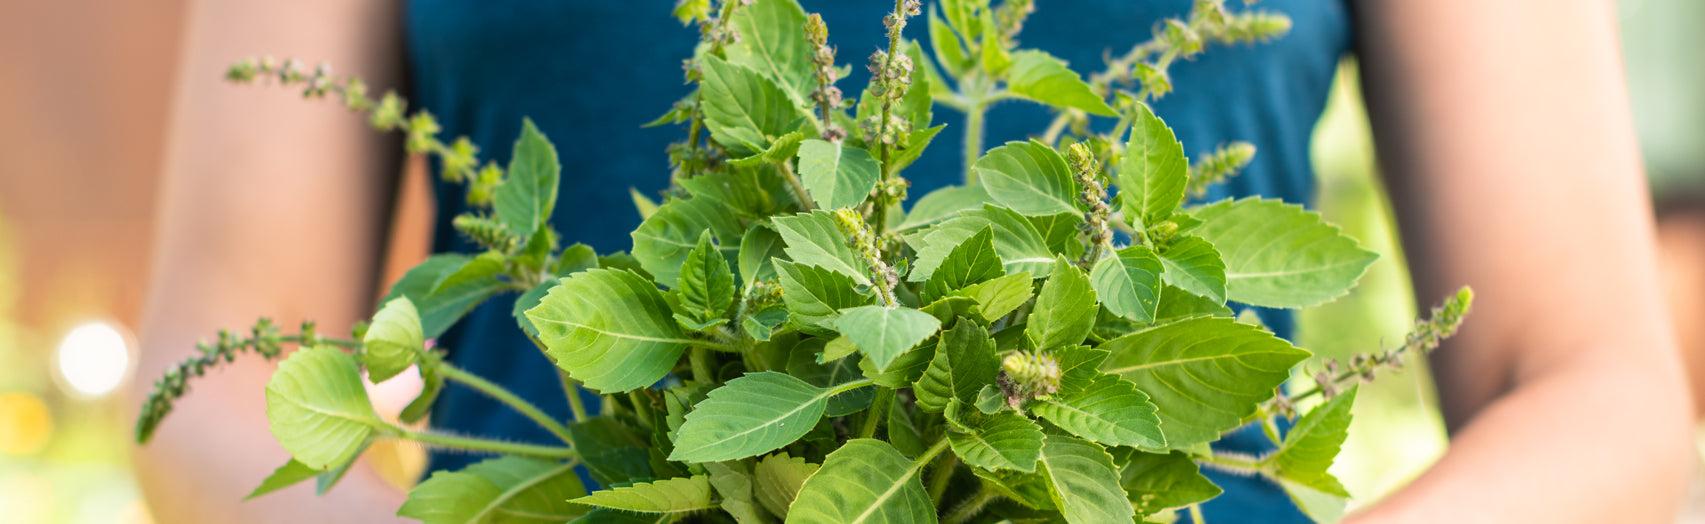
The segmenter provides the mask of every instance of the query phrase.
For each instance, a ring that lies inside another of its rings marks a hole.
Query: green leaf
[[[1113,375],[1101,375],[1085,388],[1033,405],[1031,412],[1080,437],[1105,445],[1123,445],[1157,450],[1165,445],[1155,407],[1146,395],[1130,382]]]
[[[930,192],[917,200],[899,229],[908,230],[943,221],[954,217],[961,211],[982,208],[984,204],[993,202],[984,186],[948,186]]]
[[[729,62],[745,66],[758,72],[784,90],[795,106],[812,107],[809,95],[817,86],[811,59],[813,50],[805,34],[806,14],[795,0],[759,0],[734,11],[731,20],[740,37],[725,50]]]
[[[584,244],[577,243],[566,247],[559,255],[559,259],[552,273],[558,276],[566,276],[570,274],[588,269],[599,267],[599,257],[591,247]]]
[[[502,252],[488,251],[468,260],[454,271],[447,273],[432,287],[432,291],[436,293],[466,283],[493,278],[503,272],[505,263],[508,258]]]
[[[1337,227],[1327,223],[1317,214],[1279,200],[1247,198],[1208,205],[1193,214],[1204,222],[1193,231],[1218,248],[1225,261],[1228,298],[1238,302],[1267,307],[1290,308],[1313,306],[1346,294],[1378,255],[1362,248],[1355,240],[1342,234]]]
[[[1138,103],[1125,156],[1119,166],[1119,187],[1125,215],[1140,230],[1169,217],[1183,201],[1188,181],[1188,167],[1182,147],[1169,127],[1145,105]]]
[[[1166,323],[1174,321],[1203,316],[1217,316],[1228,317],[1232,315],[1232,310],[1224,304],[1215,302],[1211,299],[1199,296],[1168,284],[1163,285],[1163,289],[1155,317],[1155,324]]]
[[[931,273],[925,284],[921,297],[926,303],[971,285],[1005,276],[1004,265],[994,249],[992,228],[985,228],[953,247]]]
[[[420,317],[413,303],[406,297],[400,297],[386,303],[374,317],[363,339],[364,349],[362,353],[369,380],[376,384],[388,380],[417,362],[425,348]]]
[[[804,436],[823,415],[828,399],[835,394],[835,390],[814,386],[798,378],[779,372],[747,373],[714,390],[687,415],[669,459],[687,462],[710,462],[740,459],[768,452],[795,441]]]
[[[592,493],[571,501],[579,504],[646,513],[684,514],[718,507],[711,500],[711,487],[707,476],[699,475],[690,477],[665,479],[652,482],[639,482],[629,486],[612,488]]]
[[[864,376],[873,380],[876,385],[893,389],[908,388],[921,379],[934,357],[935,344],[926,338],[923,343],[897,357],[884,369],[878,370],[871,359],[859,359],[859,367]]]
[[[315,477],[321,474],[322,470],[313,468],[294,459],[292,459],[285,464],[279,467],[256,488],[244,498],[245,501],[269,494]]]
[[[762,163],[744,168],[731,162],[725,169],[700,174],[691,178],[677,180],[678,184],[696,199],[710,199],[723,205],[720,211],[739,217],[755,220],[793,209],[799,205],[779,170],[774,164]],[[783,160],[792,158],[797,146],[787,150]],[[782,138],[799,137],[798,132]],[[779,141],[773,150],[782,146]]]
[[[1043,446],[1044,436],[1039,426],[1027,417],[1011,411],[1003,411],[988,415],[981,414],[962,401],[955,400],[947,407],[946,415],[953,427],[945,435],[954,453],[967,464],[980,468],[1034,472]]]
[[[931,47],[937,59],[948,73],[956,77],[963,76],[974,64],[968,57],[962,41],[953,31],[950,27],[937,16],[935,4],[931,4],[928,20],[928,31],[931,41]]]
[[[651,282],[629,271],[593,269],[563,278],[560,285],[551,289],[538,306],[525,313],[540,332],[540,340],[557,365],[589,388],[605,393],[623,392],[651,385],[669,372],[692,341],[681,331],[662,295]]]
[[[819,207],[826,209],[854,207],[862,203],[874,187],[881,174],[881,163],[866,150],[839,143],[833,143],[815,139],[803,141],[798,151],[798,168],[802,184]]]
[[[323,470],[342,463],[360,452],[374,428],[382,424],[370,404],[353,357],[332,346],[316,346],[298,350],[280,364],[266,386],[267,414],[272,433],[282,447],[304,465]]]
[[[1013,58],[1009,50],[1002,46],[999,34],[995,31],[984,31],[979,51],[979,60],[984,70],[997,77],[1005,74],[1013,64]],[[981,12],[984,27],[993,27],[997,25],[993,17],[992,11],[986,9]],[[1052,94],[1057,94],[1054,89],[1036,86],[1031,82],[1032,87],[1040,88]],[[1028,76],[1025,81],[1029,82]],[[1009,78],[1009,82],[1013,79]]]
[[[630,186],[630,198],[634,205],[642,220],[648,218],[656,212],[658,208],[658,204],[642,193],[636,188]]]
[[[895,396],[887,413],[885,425],[887,432],[887,441],[905,456],[910,457],[918,457],[927,452],[929,444],[924,441],[923,433],[914,422],[914,414],[908,407],[903,399]]]
[[[860,285],[870,285],[870,280],[863,270],[864,264],[858,254],[850,247],[831,212],[820,210],[791,216],[774,218],[774,223],[786,243],[785,251],[794,262],[805,265],[815,265],[851,278]]]
[[[417,309],[421,321],[424,338],[430,339],[438,337],[475,306],[504,287],[504,283],[494,277],[465,282],[442,289],[435,289],[440,281],[467,264],[469,257],[457,254],[442,254],[432,256],[410,270],[392,286],[389,292],[379,303],[387,303],[399,297],[407,297]]]
[[[506,456],[479,462],[457,472],[439,471],[410,491],[408,499],[398,511],[399,516],[417,519],[427,524],[459,524],[493,522],[540,523],[569,521],[586,512],[587,508],[573,504],[568,499],[584,496],[585,490],[571,464],[516,456]]]
[[[1114,469],[1111,457],[1099,446],[1070,436],[1051,434],[1046,436],[1041,452],[1040,460],[1052,499],[1068,523],[1077,524],[1132,523],[1134,512],[1121,485],[1118,472]]]
[[[1310,518],[1317,522],[1337,522],[1343,517],[1347,504],[1346,498],[1316,490],[1304,484],[1280,477],[1276,479],[1276,483],[1284,490],[1298,508]]]
[[[1159,255],[1166,270],[1162,277],[1168,283],[1190,293],[1204,297],[1216,304],[1223,304],[1226,300],[1227,281],[1226,268],[1214,246],[1204,239],[1193,236],[1185,236],[1175,241]]]
[[[982,209],[961,212],[959,217],[938,224],[925,231],[907,238],[918,254],[913,268],[907,276],[907,281],[920,282],[926,281],[952,249],[979,231],[992,226],[995,230],[993,238],[994,248],[1008,274],[1027,273],[1040,277],[1047,276],[1054,266],[1055,256],[1025,217],[1009,209],[993,205],[987,205]]]
[[[929,129],[931,123],[933,106],[932,91],[934,91],[931,78],[915,66],[926,63],[921,47],[915,40],[902,40],[901,50],[911,61],[914,66],[913,72],[910,76],[910,82],[897,105],[893,108],[894,112],[909,121],[913,132]],[[907,150],[921,150],[924,144],[910,141]],[[897,171],[904,166],[894,165],[891,170]],[[917,156],[915,151],[912,158]]]
[[[979,305],[980,313],[984,319],[991,322],[1006,315],[1030,300],[1034,293],[1033,282],[1030,274],[1020,272],[966,287],[954,293],[955,296],[964,296],[974,299]]]
[[[1074,72],[1070,70],[1065,62],[1044,52],[1035,50],[1023,50],[1011,53],[1011,64],[1006,73],[1008,88],[1011,93],[1033,101],[1055,106],[1080,109],[1093,114],[1104,116],[1117,116],[1116,111],[1099,96]]]
[[[535,338],[539,336],[539,330],[525,314],[526,311],[536,307],[545,295],[553,288],[561,283],[556,279],[548,279],[527,291],[518,297],[512,309],[512,314],[517,320],[519,326],[529,335]]]
[[[806,462],[803,458],[793,457],[784,452],[765,457],[754,466],[755,491],[756,497],[763,506],[773,514],[783,518],[788,517],[788,510],[805,481],[819,469],[820,465]]]
[[[797,129],[809,117],[791,99],[790,95],[757,71],[707,55],[698,62],[702,76],[700,87],[706,126],[710,129],[713,139],[740,157],[767,150],[772,139],[785,135]]]
[[[1083,221],[1082,215],[1078,213],[1059,213],[1061,214],[1026,217],[1043,239],[1045,244],[1052,253],[1064,255],[1069,259],[1075,259],[1082,256],[1084,249],[1083,242],[1079,239],[1081,232],[1079,228]]]
[[[913,390],[918,408],[925,411],[941,412],[951,400],[957,398],[966,403],[975,402],[979,389],[993,383],[1000,369],[1000,364],[993,341],[982,327],[969,320],[962,319],[940,337],[934,356],[925,373],[916,383]]]
[[[1147,246],[1132,246],[1117,252],[1116,256],[1104,258],[1096,263],[1091,273],[1091,282],[1103,306],[1113,313],[1137,322],[1148,322],[1154,320],[1162,289],[1161,276],[1165,269],[1160,258]]]
[[[743,158],[731,159],[726,162],[734,166],[746,168],[753,168],[790,159],[796,155],[805,134],[800,131],[792,131],[785,135],[775,138],[766,149]]]
[[[807,479],[788,511],[788,523],[800,524],[899,523],[937,523],[936,510],[925,491],[919,475],[922,464],[908,459],[887,443],[872,439],[854,439],[828,455],[822,467]]]
[[[1110,353],[1102,349],[1078,345],[1059,348],[1052,352],[1058,363],[1061,372],[1060,393],[1069,395],[1087,389],[1105,375],[1098,371],[1099,366],[1106,361]]]
[[[529,238],[549,220],[557,199],[559,182],[560,166],[555,148],[544,135],[539,132],[530,119],[524,119],[522,131],[513,148],[511,159],[504,181],[494,191],[493,207],[497,218],[509,228],[510,233],[519,238]]]
[[[827,344],[824,338],[811,338],[800,342],[792,348],[786,367],[787,373],[814,386],[831,389],[862,377],[857,358],[840,358],[829,360],[819,360]],[[826,416],[837,417],[864,410],[869,407],[875,392],[873,388],[859,388],[831,397],[825,409]]]
[[[1060,258],[1053,269],[1051,277],[1045,282],[1030,316],[1024,334],[1036,349],[1047,349],[1078,344],[1084,340],[1093,326],[1098,307],[1096,293],[1081,270]]]
[[[764,225],[754,224],[741,239],[738,262],[744,289],[748,289],[757,281],[775,277],[777,273],[772,259],[786,256],[783,250],[784,244],[781,236],[772,229]]]
[[[754,497],[753,489],[754,481],[750,466],[743,462],[729,461],[705,463],[704,467],[709,475],[709,482],[721,498],[720,507],[731,515],[738,524],[764,524],[772,522]]]
[[[917,160],[930,144],[935,136],[946,127],[946,123],[931,127],[914,129],[906,134],[907,147],[893,152],[890,157],[889,162],[891,166],[891,174],[900,172]],[[912,91],[908,91],[908,97],[912,96]]]
[[[913,309],[901,307],[890,308],[879,304],[843,309],[840,318],[835,321],[836,330],[850,339],[874,366],[877,371],[886,370],[892,361],[936,332],[940,327],[940,321],[929,314]]]
[[[952,322],[955,318],[962,317],[973,318],[983,320],[979,305],[974,299],[962,296],[947,296],[934,301],[918,309],[935,317],[944,324]]]
[[[1199,466],[1185,453],[1176,450],[1168,454],[1145,453],[1126,448],[1120,448],[1114,452],[1116,463],[1123,463],[1120,468],[1121,482],[1131,503],[1136,507],[1139,516],[1151,515],[1167,509],[1177,508],[1209,501],[1224,491],[1200,473]],[[1125,454],[1124,460],[1119,460],[1120,454]]]
[[[1123,376],[1149,395],[1156,406],[1167,445],[1175,449],[1217,440],[1223,432],[1237,427],[1288,378],[1291,367],[1308,357],[1309,353],[1265,331],[1227,318],[1207,317],[1186,320],[1135,333],[1106,342],[1099,347],[1111,351],[1111,356],[1101,367],[1104,372]]]
[[[869,304],[872,298],[857,292],[855,281],[847,276],[813,265],[808,265],[777,259],[775,263],[783,293],[783,299],[795,323],[805,328],[815,327],[815,331],[823,334],[831,333],[842,309]]]
[[[596,482],[605,486],[626,484],[635,481],[656,478],[651,462],[654,443],[642,438],[624,420],[605,415],[567,424],[571,441],[587,471]]]
[[[789,314],[785,306],[772,305],[753,313],[744,320],[740,327],[756,340],[761,342],[770,340],[775,333],[776,328],[786,323],[789,319]]]
[[[679,270],[704,231],[709,230],[715,237],[732,240],[739,237],[745,230],[736,219],[727,212],[727,208],[714,200],[696,197],[691,199],[668,201],[631,233],[633,244],[633,256],[655,281],[672,289],[678,287]],[[737,256],[734,246],[723,246],[725,256]]]
[[[681,516],[674,514],[657,514],[637,513],[607,508],[595,508],[575,520],[571,521],[571,524],[670,524],[676,522]]]
[[[1070,169],[1057,151],[1045,144],[1034,140],[1028,142],[1011,142],[993,149],[974,163],[972,169],[994,200],[1023,215],[1051,215],[1059,213],[1081,213],[1083,209],[1077,198],[1079,189]]]
[[[1334,397],[1305,414],[1287,434],[1279,450],[1264,461],[1273,466],[1278,476],[1321,492],[1346,498],[1351,495],[1328,471],[1347,437],[1347,431],[1352,419],[1351,410],[1358,390],[1353,387],[1347,391]]]
[[[440,366],[430,365],[419,368],[423,384],[421,391],[398,415],[398,420],[405,424],[415,424],[425,418],[429,413],[437,397],[442,390],[445,380],[440,371]]]
[[[732,305],[735,293],[735,284],[728,262],[713,243],[710,231],[705,231],[701,236],[697,247],[691,252],[682,266],[679,290],[683,307],[695,315],[698,322],[712,322],[722,318]]]

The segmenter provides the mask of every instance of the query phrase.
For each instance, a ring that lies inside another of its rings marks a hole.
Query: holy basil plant
[[[1440,307],[1397,348],[1335,363],[1285,389],[1310,353],[1271,333],[1241,307],[1297,309],[1330,301],[1351,289],[1375,255],[1304,207],[1259,196],[1194,205],[1188,198],[1247,165],[1254,147],[1236,142],[1189,161],[1172,131],[1147,105],[1171,90],[1167,66],[1212,44],[1258,44],[1289,29],[1285,17],[1204,0],[1086,79],[1044,51],[1015,47],[1031,1],[943,0],[926,15],[932,57],[903,32],[922,5],[901,0],[884,20],[889,39],[868,60],[873,79],[852,102],[834,84],[844,73],[820,19],[792,0],[683,0],[674,14],[703,33],[686,73],[694,89],[653,125],[681,124],[688,133],[668,150],[672,183],[659,202],[634,192],[644,222],[632,234],[632,253],[605,253],[563,243],[551,226],[562,166],[549,139],[525,121],[508,166],[480,163],[469,140],[440,141],[436,122],[391,92],[372,100],[361,82],[271,59],[242,61],[227,74],[237,82],[271,79],[364,112],[377,129],[403,132],[410,152],[436,156],[447,181],[466,184],[470,208],[453,226],[485,251],[432,256],[397,282],[370,321],[345,340],[321,336],[311,323],[289,336],[264,319],[247,335],[225,333],[161,379],[136,427],[144,443],[192,378],[246,350],[275,359],[287,343],[302,347],[281,361],[265,391],[272,433],[294,458],[260,483],[253,497],[310,479],[329,490],[373,441],[394,438],[493,456],[464,469],[436,472],[412,489],[398,514],[428,522],[1040,522],[1101,523],[1169,521],[1222,493],[1200,467],[1267,477],[1317,520],[1335,519],[1349,494],[1328,470],[1346,435],[1356,382],[1432,349],[1460,323],[1470,300],[1466,290]],[[559,367],[573,419],[557,420],[506,388],[464,371],[427,344],[482,301],[511,299],[517,326]],[[531,443],[412,430],[448,381],[482,391],[550,431],[560,442]],[[937,106],[964,115],[964,185],[934,190],[903,210],[908,184],[901,174],[948,124],[935,124]],[[1059,116],[1034,139],[984,149],[981,127],[992,104],[1012,98],[1051,106]],[[394,421],[372,410],[361,383],[383,381],[417,366],[425,391]],[[1263,427],[1275,450],[1258,456],[1214,451],[1208,444],[1248,424]],[[581,389],[603,395],[596,410],[580,404]]]

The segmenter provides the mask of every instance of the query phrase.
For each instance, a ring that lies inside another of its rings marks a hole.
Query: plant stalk
[[[411,430],[390,426],[396,437],[435,446],[475,451],[484,451],[502,454],[519,455],[553,459],[570,459],[578,456],[574,449],[568,447],[548,446],[501,441]]]
[[[888,411],[895,399],[895,391],[891,388],[878,386],[871,405],[859,429],[857,438],[873,438],[877,428],[886,416]]]
[[[973,519],[983,511],[989,503],[999,498],[999,494],[992,490],[981,488],[970,498],[956,506],[949,515],[942,519],[942,524],[965,524]]]
[[[984,119],[987,106],[981,99],[968,104],[965,113],[965,124],[963,144],[963,172],[964,186],[976,186],[980,184],[980,180],[973,171],[973,166],[983,152]]]
[[[447,363],[439,363],[439,370],[445,379],[463,384],[492,398],[510,407],[535,422],[565,443],[573,443],[567,428],[552,418],[537,407],[499,385]]]

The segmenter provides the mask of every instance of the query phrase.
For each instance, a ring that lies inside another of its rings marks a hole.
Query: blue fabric
[[[563,162],[562,191],[552,223],[568,241],[585,242],[603,253],[630,248],[628,233],[641,222],[627,195],[630,186],[653,196],[668,183],[666,145],[684,135],[680,127],[640,128],[688,92],[679,67],[692,50],[698,31],[682,27],[668,15],[675,0],[575,0],[537,1],[411,0],[406,9],[406,37],[414,103],[435,113],[448,136],[467,135],[480,147],[482,156],[505,164],[523,117],[531,117],[556,145]],[[1345,6],[1338,0],[1265,0],[1254,7],[1287,14],[1295,24],[1290,35],[1262,46],[1213,47],[1195,60],[1175,63],[1171,71],[1176,91],[1154,104],[1192,156],[1237,139],[1254,143],[1260,152],[1244,173],[1212,191],[1206,200],[1255,194],[1307,205],[1313,187],[1307,142],[1322,110],[1339,57],[1347,50],[1351,34]],[[1191,0],[1073,0],[1041,3],[1021,34],[1022,43],[1065,58],[1079,73],[1099,70],[1105,52],[1120,52],[1149,37],[1158,20],[1188,12]],[[569,416],[554,366],[522,337],[510,315],[513,294],[488,301],[440,339],[455,364],[512,388],[560,419]],[[853,64],[852,75],[836,84],[854,98],[868,81],[864,58],[886,41],[880,19],[892,2],[803,0],[806,9],[822,13],[843,64]],[[529,421],[476,392],[452,384],[441,397],[431,419],[439,428],[529,442],[551,443],[553,437]],[[1306,522],[1280,490],[1263,480],[1209,474],[1227,493],[1204,508],[1207,519],[1223,522]],[[912,198],[960,180],[960,114],[938,106],[935,120],[949,124],[926,154],[904,173],[912,182]],[[1051,117],[1045,107],[1016,101],[989,112],[986,142],[990,147],[1042,131]],[[478,247],[455,235],[449,220],[464,209],[461,186],[438,183],[436,251],[474,252]],[[1215,447],[1255,452],[1269,445],[1258,430],[1234,433]],[[440,454],[433,457],[434,469],[457,469],[482,457]],[[1290,335],[1292,320],[1284,311],[1262,311],[1262,317],[1283,336]],[[907,33],[922,38],[926,26],[920,18]]]

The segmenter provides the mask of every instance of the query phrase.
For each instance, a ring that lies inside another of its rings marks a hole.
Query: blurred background
[[[130,329],[136,323],[148,270],[154,196],[181,17],[181,0],[0,0],[0,144],[0,523],[151,523],[127,466],[132,404],[121,392],[133,376],[136,347]],[[1705,326],[1693,326],[1705,311],[1705,66],[1704,2],[1693,0],[1621,0],[1618,4],[1626,66],[1640,138],[1658,211],[1666,275],[1684,346],[1705,353]],[[1314,161],[1321,181],[1318,207],[1333,221],[1383,255],[1351,295],[1303,314],[1298,343],[1325,357],[1345,357],[1400,342],[1416,313],[1356,86],[1354,63],[1345,63],[1329,108],[1315,132]],[[1424,362],[1364,387],[1355,410],[1356,421],[1335,472],[1361,503],[1373,501],[1409,480],[1442,454],[1447,443]],[[395,457],[379,461],[400,483],[419,462]],[[1705,493],[1699,493],[1683,522],[1705,522]]]

